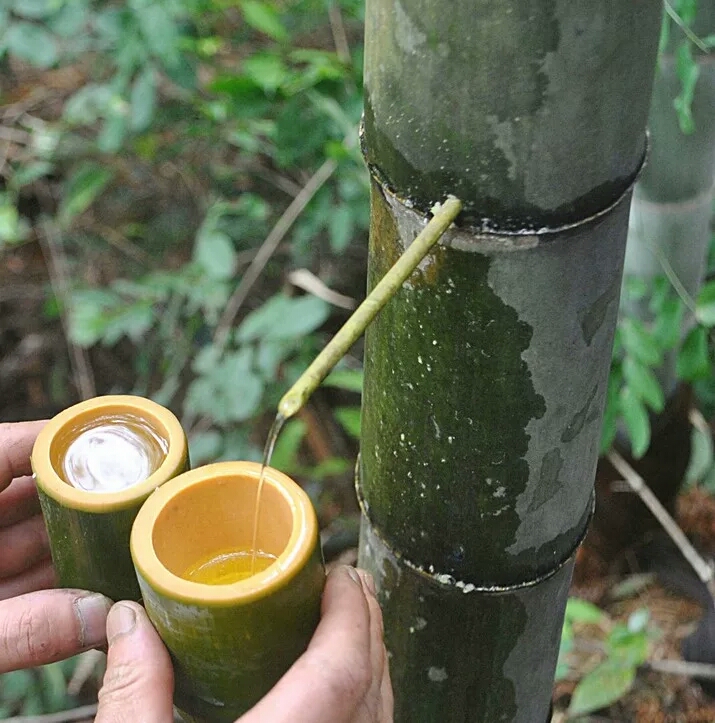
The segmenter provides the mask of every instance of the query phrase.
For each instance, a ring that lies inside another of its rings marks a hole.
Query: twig
[[[668,0],[664,0],[664,6],[667,13],[680,28],[689,40],[700,49],[703,53],[709,53],[710,51],[709,47],[689,28]]]
[[[220,354],[228,341],[229,332],[242,305],[271,257],[293,224],[324,183],[328,180],[337,168],[337,161],[330,159],[325,161],[309,180],[278,220],[264,241],[255,257],[229,300],[216,328],[213,341]]]
[[[696,550],[671,516],[646,484],[642,477],[630,466],[622,456],[614,451],[610,451],[607,456],[608,460],[623,477],[629,485],[633,489],[656,518],[686,559],[700,579],[706,586],[711,596],[715,601],[715,581],[712,565],[705,561]]]
[[[77,659],[77,664],[73,673],[67,685],[67,691],[69,695],[74,696],[78,695],[88,680],[94,675],[98,668],[105,658],[105,654],[101,651],[93,649],[81,654]]]
[[[109,227],[93,219],[83,224],[88,231],[93,231],[103,238],[107,243],[132,259],[143,265],[150,267],[154,265],[152,260],[149,254],[132,242],[122,234],[111,227]]]
[[[442,204],[437,204],[432,210],[433,216],[405,251],[374,287],[356,310],[281,399],[278,406],[279,415],[276,419],[288,419],[298,411],[327,375],[352,346],[383,307],[399,290],[425,256],[445,233],[462,209],[462,202],[452,195]]]
[[[295,286],[333,305],[343,309],[352,310],[357,306],[357,302],[352,298],[330,289],[322,280],[306,268],[301,268],[291,271],[288,275],[287,280]]]
[[[337,55],[342,62],[347,65],[351,64],[350,50],[340,8],[337,2],[330,2],[328,10],[330,24]]]
[[[60,306],[60,319],[68,349],[75,383],[82,399],[88,399],[96,395],[96,390],[94,377],[87,353],[84,349],[72,343],[69,333],[69,328],[67,320],[69,290],[68,276],[65,259],[61,249],[61,243],[55,228],[52,223],[46,222],[40,225],[38,236],[48,269],[51,286]]]
[[[24,145],[30,142],[31,136],[29,132],[5,126],[0,125],[0,139]]]
[[[655,671],[667,674],[678,675],[710,680],[715,680],[715,665],[711,664],[685,661],[683,660],[666,659],[660,660],[647,661],[643,666]]]
[[[92,704],[65,711],[50,714],[35,716],[18,716],[6,719],[6,723],[68,723],[88,719],[93,719],[97,712],[98,704]]]
[[[688,414],[688,418],[692,426],[707,436],[712,436],[712,430],[707,421],[702,414],[697,408],[691,408]]]

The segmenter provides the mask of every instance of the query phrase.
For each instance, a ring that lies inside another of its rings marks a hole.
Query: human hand
[[[323,596],[321,621],[307,650],[275,686],[254,708],[239,719],[239,723],[392,723],[393,699],[383,635],[381,611],[374,595],[372,579],[364,572],[341,566],[329,574]],[[169,655],[142,608],[135,603],[121,602],[111,609],[107,622],[109,646],[106,676],[99,697],[99,707],[95,723],[121,723],[140,720],[144,723],[172,723],[173,674]]]
[[[46,531],[40,511],[36,488],[31,476],[30,453],[36,437],[45,422],[0,424],[0,673],[20,668],[35,666],[66,658],[90,648],[105,645],[105,621],[111,602],[102,596],[79,590],[49,590],[55,583]]]

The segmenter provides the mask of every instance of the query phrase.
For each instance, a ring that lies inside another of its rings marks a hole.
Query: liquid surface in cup
[[[186,580],[203,584],[214,585],[231,584],[247,578],[268,568],[277,558],[273,555],[259,550],[254,553],[252,549],[245,548],[231,550],[212,555],[199,561],[186,570],[182,577]]]
[[[56,470],[67,483],[82,490],[101,493],[118,492],[144,481],[159,468],[166,456],[169,444],[147,422],[132,414],[99,417],[69,433],[68,443],[59,452],[58,459],[53,461]]]

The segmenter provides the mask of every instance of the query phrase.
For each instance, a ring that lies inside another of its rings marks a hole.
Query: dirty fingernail
[[[346,566],[345,568],[348,575],[358,586],[361,586],[361,582],[360,577],[358,571],[354,567],[350,566]]]
[[[377,595],[376,594],[376,588],[373,576],[368,572],[360,569],[359,574],[368,589],[373,596]]]
[[[107,637],[111,645],[115,638],[121,635],[125,635],[132,632],[136,624],[136,614],[133,608],[128,605],[122,603],[118,603],[112,607],[107,618]]]
[[[80,628],[80,648],[86,648],[97,647],[105,644],[106,640],[105,632],[108,612],[112,605],[111,601],[103,595],[96,593],[77,598],[73,604]]]

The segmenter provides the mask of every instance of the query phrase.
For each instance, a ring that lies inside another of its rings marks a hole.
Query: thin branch
[[[685,23],[677,12],[668,0],[664,0],[664,4],[666,12],[671,18],[680,28],[689,40],[704,53],[709,53],[710,49],[707,44],[702,41]]]
[[[354,309],[357,305],[356,300],[351,297],[341,294],[331,289],[318,277],[305,267],[291,271],[286,278],[293,285],[335,306],[348,310]]]
[[[712,429],[700,411],[696,408],[691,408],[688,414],[688,418],[692,426],[707,436],[712,436]]]
[[[607,456],[608,460],[623,477],[629,485],[633,489],[656,518],[689,563],[699,578],[706,586],[711,596],[715,601],[715,582],[713,568],[696,550],[674,520],[647,485],[643,479],[626,461],[622,456],[614,451],[610,451]]]
[[[141,264],[151,268],[154,265],[150,255],[119,232],[113,228],[93,219],[85,221],[83,225],[88,231],[96,233],[110,245],[128,257]]]
[[[65,711],[50,714],[35,716],[18,716],[6,719],[6,723],[69,723],[94,718],[97,712],[98,704],[92,704]]]
[[[294,223],[317,192],[336,170],[338,164],[333,158],[325,161],[309,180],[278,220],[262,244],[258,252],[229,300],[216,328],[213,340],[220,354],[227,344],[230,330],[241,307],[273,254]]]
[[[666,659],[660,660],[647,661],[643,666],[657,672],[668,674],[677,675],[710,680],[715,680],[715,665],[711,664],[685,661],[683,660]]]
[[[96,396],[96,387],[92,370],[86,350],[72,343],[69,333],[67,318],[69,291],[68,273],[65,259],[57,232],[53,224],[45,221],[40,227],[38,235],[47,266],[52,290],[59,303],[60,309],[60,319],[69,353],[75,383],[82,399],[87,399]]]
[[[337,2],[331,2],[328,9],[330,24],[337,55],[342,62],[347,65],[351,65],[351,55],[341,11]]]

